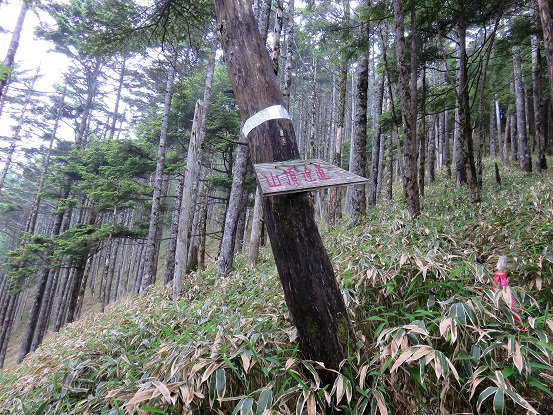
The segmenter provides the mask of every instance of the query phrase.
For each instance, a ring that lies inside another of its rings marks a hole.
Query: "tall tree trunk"
[[[254,267],[257,263],[260,246],[262,230],[263,228],[262,223],[263,201],[261,193],[257,187],[255,198],[252,222],[251,232],[247,262],[249,266]]]
[[[543,107],[541,98],[540,87],[541,77],[540,72],[541,60],[541,56],[539,48],[539,39],[538,35],[532,35],[531,39],[532,53],[532,75],[533,95],[534,117],[534,128],[537,147],[536,162],[536,169],[539,173],[543,169],[547,169],[547,160],[545,156],[545,138],[542,119],[543,115]]]
[[[179,217],[182,199],[182,195],[186,171],[186,167],[183,167],[181,174],[178,178],[174,196],[174,200],[171,219],[170,234],[167,248],[165,273],[164,280],[165,285],[169,283],[173,278],[175,265],[176,245],[179,222]]]
[[[407,202],[407,207],[411,216],[418,216],[420,213],[420,207],[419,192],[417,176],[417,147],[416,124],[416,105],[412,106],[416,101],[416,95],[412,96],[415,89],[412,84],[413,80],[413,72],[416,72],[416,66],[411,68],[411,74],[408,66],[404,23],[405,17],[403,0],[394,0],[394,16],[396,39],[396,53],[400,100],[402,109],[403,132],[404,137],[403,158],[404,169],[403,178],[403,184],[404,192]],[[412,27],[412,38],[416,37],[414,27]],[[411,50],[412,59],[417,50]]]
[[[469,195],[470,204],[476,204],[480,202],[475,159],[474,150],[472,129],[470,117],[468,66],[468,58],[466,50],[466,34],[467,28],[465,20],[465,16],[461,13],[461,18],[458,24],[459,57],[458,80],[458,93],[459,127],[459,144],[465,169]]]
[[[323,362],[326,368],[337,370],[347,351],[348,344],[355,343],[344,302],[336,281],[330,260],[324,248],[316,225],[310,196],[306,193],[301,193],[266,198],[264,208],[266,222],[277,267],[282,283],[286,302],[299,333],[301,349],[307,358]],[[272,66],[257,28],[249,0],[214,0],[216,14],[221,30],[221,41],[225,55],[227,67],[243,121],[273,105],[283,105],[283,101]],[[271,118],[255,127],[246,135],[249,141],[253,163],[281,161],[299,158],[293,125],[288,118]],[[331,384],[335,378],[334,372],[321,372],[324,384]]]
[[[109,133],[109,139],[113,139],[115,135],[116,125],[119,114],[119,108],[124,81],[125,77],[126,65],[126,57],[123,57],[123,62],[122,60],[118,86],[118,90],[117,88],[114,110],[112,114],[112,118]]]
[[[334,141],[334,149],[332,163],[341,168],[342,162],[342,153],[344,140],[345,126],[346,95],[347,89],[348,60],[343,57],[340,66],[340,75],[338,101],[336,110],[337,114],[336,135]],[[329,191],[327,226],[331,228],[333,227],[337,218],[341,217],[341,188],[333,187],[329,189]],[[345,0],[345,4],[349,4],[349,0]]]
[[[239,144],[236,155],[236,161],[233,168],[233,177],[228,206],[225,218],[225,222],[223,234],[219,256],[217,270],[217,278],[227,278],[233,263],[235,240],[238,218],[242,204],[242,199],[244,191],[246,171],[247,171],[248,153],[248,149],[247,145]]]
[[[185,273],[188,262],[189,233],[192,217],[191,212],[192,194],[197,187],[201,157],[201,153],[206,131],[207,119],[212,93],[212,85],[214,73],[216,52],[217,48],[214,42],[211,47],[208,67],[205,84],[203,101],[198,100],[196,104],[194,117],[187,156],[186,171],[179,216],[179,221],[176,245],[175,266],[173,284],[173,298],[178,298],[182,279]]]
[[[204,103],[199,99],[196,103],[193,123],[187,157],[185,181],[180,209],[175,261],[175,271],[173,281],[173,298],[176,299],[180,296],[180,290],[183,278],[186,271],[188,256],[188,249],[189,235],[192,207],[192,195],[197,173],[198,173],[201,148],[202,143],[200,141],[201,120],[203,119]]]
[[[418,174],[419,186],[419,192],[421,196],[424,196],[426,169],[426,162],[427,146],[426,139],[427,135],[426,118],[426,71],[423,69],[421,76],[421,93],[420,97],[421,107],[421,119],[420,123],[417,123],[417,133],[419,144],[419,170]]]
[[[81,114],[81,118],[77,128],[75,140],[76,147],[79,148],[83,146],[86,142],[85,136],[94,101],[98,92],[99,84],[99,77],[103,64],[101,60],[97,57],[94,62],[94,66],[91,68],[86,70],[86,81],[87,83],[86,100],[83,106],[83,110]]]
[[[11,39],[9,44],[7,53],[2,63],[3,66],[9,71],[13,70],[13,65],[15,60],[15,56],[18,48],[26,14],[29,9],[29,3],[23,2]],[[0,76],[0,99],[3,97],[4,90],[8,82],[9,76]],[[4,70],[0,70],[0,75],[4,72],[4,75],[7,75]]]
[[[549,4],[548,0],[537,0],[543,34],[544,44],[546,55],[547,69],[549,81],[549,89],[550,95],[553,100],[553,26]],[[551,104],[553,101],[550,101],[550,106]]]
[[[379,184],[382,180],[381,169],[383,162],[384,137],[383,137],[379,118],[381,117],[383,110],[383,101],[385,82],[385,76],[382,75],[376,101],[377,108],[374,115],[375,123],[375,130],[372,136],[372,143],[370,176],[368,202],[370,206],[376,206],[378,195]]]
[[[263,43],[266,44],[267,40],[269,25],[271,9],[272,0],[259,0],[260,2],[258,17],[259,26],[259,30],[263,40]]]
[[[350,161],[349,171],[360,176],[365,177],[367,160],[366,150],[367,144],[367,103],[369,72],[369,50],[367,49],[361,60],[358,71],[357,82],[356,106],[355,117],[355,128],[353,136],[351,140]],[[350,205],[349,209],[351,217],[351,226],[357,225],[360,215],[366,211],[366,199],[365,184],[352,186],[348,189],[350,193]],[[362,29],[363,35],[367,37],[368,42],[368,26],[364,25]],[[373,153],[378,151],[378,149],[372,148]]]
[[[271,57],[275,74],[278,74],[279,70],[279,62],[281,47],[281,41],[282,27],[284,15],[284,5],[283,7],[284,0],[276,0],[277,5],[276,9],[274,30],[273,33],[273,41]]]
[[[286,27],[286,54],[284,70],[283,77],[283,90],[284,104],[287,109],[289,107],[290,93],[292,75],[292,56],[294,41],[294,0],[288,0],[288,13]]]
[[[495,107],[496,125],[497,135],[497,139],[498,151],[500,159],[500,161],[504,166],[505,164],[505,156],[503,150],[503,138],[501,126],[501,115],[500,104],[498,100],[494,100]]]
[[[518,140],[518,156],[520,169],[526,172],[532,172],[532,167],[526,127],[525,100],[522,78],[521,60],[520,49],[516,45],[513,49],[513,60],[516,107],[517,136]]]
[[[177,52],[175,49],[169,63],[165,92],[163,117],[160,136],[157,153],[157,159],[151,210],[150,215],[150,219],[144,260],[145,264],[145,271],[140,286],[140,291],[155,283],[157,270],[157,251],[156,253],[157,242],[156,237],[160,224],[162,189],[162,184],[164,176],[165,158],[168,127],[176,73],[175,67],[177,62]]]

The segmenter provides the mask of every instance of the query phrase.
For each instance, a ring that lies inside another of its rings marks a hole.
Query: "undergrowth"
[[[213,269],[188,276],[179,302],[172,301],[169,287],[151,287],[141,296],[131,296],[104,313],[89,316],[46,338],[42,347],[20,365],[0,372],[0,410],[7,414],[309,414],[342,412],[346,414],[551,413],[553,378],[553,318],[550,313],[553,277],[553,181],[551,173],[539,177],[503,170],[501,189],[487,177],[483,203],[475,207],[468,205],[465,187],[458,189],[443,179],[427,187],[421,216],[413,221],[402,209],[402,201],[381,201],[377,209],[370,210],[361,224],[353,229],[343,224],[324,236],[357,335],[333,385],[323,385],[319,376],[322,367],[318,362],[303,360],[269,250],[263,250],[260,265],[250,270],[239,256],[231,278],[218,282]],[[510,287],[496,289],[492,275],[499,255],[508,255]]]

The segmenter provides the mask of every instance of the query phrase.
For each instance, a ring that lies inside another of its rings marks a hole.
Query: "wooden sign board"
[[[281,162],[254,164],[258,182],[261,188],[263,196],[271,196],[275,195],[308,191],[336,186],[350,185],[355,184],[364,184],[370,180],[352,173],[326,162],[316,159],[310,159],[308,160],[293,160]]]

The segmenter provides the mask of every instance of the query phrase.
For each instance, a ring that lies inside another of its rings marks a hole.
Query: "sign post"
[[[260,186],[263,196],[271,196],[283,194],[303,192],[337,186],[367,183],[370,180],[352,173],[326,162],[316,159],[309,159],[307,160],[294,160],[278,162],[254,164],[258,182]]]

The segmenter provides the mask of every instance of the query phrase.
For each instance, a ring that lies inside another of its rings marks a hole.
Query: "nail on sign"
[[[257,177],[263,196],[301,192],[330,187],[366,183],[368,179],[349,172],[331,164],[317,159],[312,159],[308,160],[293,160],[281,162],[263,163],[254,165]]]

